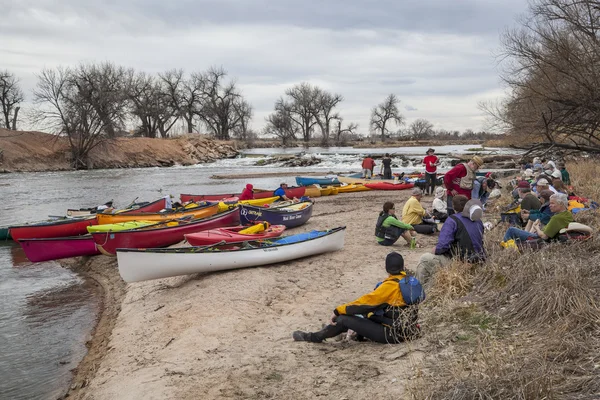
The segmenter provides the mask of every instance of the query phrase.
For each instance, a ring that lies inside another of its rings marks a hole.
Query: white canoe
[[[199,247],[156,249],[117,249],[117,254],[119,273],[125,282],[133,282],[184,275],[273,264],[341,249],[344,244],[345,226],[325,231],[314,231],[306,234],[292,235],[273,240],[246,242],[250,245],[234,250],[215,250],[217,246],[205,248]],[[311,234],[316,236],[292,243],[280,244],[290,238]]]

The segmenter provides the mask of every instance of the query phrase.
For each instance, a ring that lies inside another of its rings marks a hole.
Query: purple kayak
[[[313,206],[313,202],[302,202],[286,206],[269,208],[253,206],[244,204],[240,205],[240,220],[243,225],[253,225],[259,222],[265,221],[272,225],[283,225],[287,228],[292,228],[302,225],[308,221],[312,214]]]
[[[19,243],[23,249],[28,259],[33,262],[40,262],[72,257],[96,255],[100,253],[97,248],[92,235],[85,235],[83,236],[64,237],[54,238],[30,239],[20,239]]]

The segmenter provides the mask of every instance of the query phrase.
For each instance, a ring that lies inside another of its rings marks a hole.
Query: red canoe
[[[138,208],[134,208],[130,210],[124,211],[121,214],[145,212],[154,213],[159,212],[164,209],[166,208],[166,198],[162,198],[155,201],[149,203],[143,206]]]
[[[107,255],[116,255],[116,248],[156,248],[169,246],[184,240],[184,235],[210,229],[228,226],[236,225],[240,223],[239,209],[237,207],[229,211],[217,214],[207,218],[188,221],[178,221],[178,225],[169,227],[167,222],[158,226],[154,225],[146,227],[130,230],[114,232],[102,232],[92,233],[92,236],[100,252]]]
[[[88,226],[96,225],[97,223],[95,214],[91,217],[79,219],[68,219],[55,221],[35,223],[26,225],[13,226],[9,227],[9,231],[14,241],[23,239],[42,238],[50,238],[74,236],[86,234]]]
[[[265,239],[269,238],[278,237],[283,233],[286,228],[284,225],[273,225],[264,231],[254,234],[241,234],[238,232],[249,227],[241,226],[213,229],[185,235],[185,239],[193,246],[203,246],[212,245],[224,241],[227,243],[248,241],[249,240]]]
[[[195,202],[200,201],[220,201],[227,198],[238,197],[242,194],[226,194],[204,195],[180,194],[180,199],[183,203],[191,201]],[[285,190],[286,195],[289,199],[295,197],[298,198],[304,196],[306,188],[304,187],[292,187]],[[274,191],[263,190],[259,189],[255,189],[254,194],[254,199],[259,199],[266,198],[274,196]]]
[[[402,190],[409,189],[414,187],[414,183],[407,183],[397,184],[386,182],[372,182],[364,184],[364,186],[375,190]]]
[[[63,258],[95,255],[100,254],[91,235],[83,235],[85,236],[64,237],[56,238],[34,239],[23,239],[18,241],[23,249],[28,259],[33,262],[40,262],[54,260]]]

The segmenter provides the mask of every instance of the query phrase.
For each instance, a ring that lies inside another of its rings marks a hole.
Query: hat
[[[546,179],[542,178],[537,181],[537,186],[549,186],[549,182]]]
[[[484,163],[484,162],[482,158],[478,156],[475,156],[470,160],[479,166],[480,168]]]
[[[575,231],[579,232],[588,233],[590,234],[593,233],[593,229],[590,227],[586,225],[576,222],[570,222],[567,228],[564,228],[559,231],[559,233],[563,233],[571,231]]]
[[[517,188],[529,189],[530,188],[530,184],[529,182],[525,180],[518,181]]]
[[[561,171],[555,170],[554,170],[551,175],[553,178],[560,179],[562,178],[562,176],[560,172]]]
[[[431,152],[435,152],[435,149],[431,148],[429,148],[426,152],[426,154],[429,154]]]
[[[533,176],[533,170],[530,168],[529,168],[525,170],[524,173],[525,176]]]
[[[480,221],[482,217],[483,213],[482,204],[479,200],[471,199],[466,203],[464,208],[461,214],[465,217],[469,218],[473,221]]]
[[[287,183],[286,182],[282,182],[281,181],[280,186],[287,185]]]
[[[403,257],[398,252],[392,252],[387,255],[386,260],[386,271],[392,275],[396,275],[404,271],[404,262]]]

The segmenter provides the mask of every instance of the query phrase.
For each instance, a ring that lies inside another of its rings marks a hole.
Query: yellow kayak
[[[219,212],[225,211],[230,209],[240,204],[244,204],[256,206],[262,206],[266,204],[270,204],[280,199],[278,195],[274,197],[264,198],[261,199],[243,200],[236,203],[229,203],[219,202],[218,207],[219,205]]]
[[[320,188],[321,196],[327,196],[331,194],[333,190],[334,189],[330,186],[325,188]]]
[[[330,195],[337,195],[338,193],[338,188],[334,186],[327,186],[333,190],[331,192]]]
[[[87,228],[88,233],[103,232],[115,232],[133,229],[151,225],[153,224],[157,224],[157,221],[129,221],[120,223],[108,224],[89,226]]]
[[[311,197],[320,197],[321,195],[321,190],[315,186],[313,185],[309,186],[308,185],[305,189],[305,196]]]
[[[184,211],[178,211],[161,213],[115,214],[95,214],[99,224],[111,224],[137,220],[154,221],[163,221],[187,217],[198,218],[205,218],[216,214],[219,210],[219,204],[213,204],[208,206],[201,206],[188,209]]]
[[[355,192],[366,191],[373,190],[361,184],[349,184],[347,185],[337,187],[338,193],[348,193]]]

